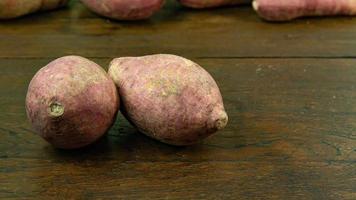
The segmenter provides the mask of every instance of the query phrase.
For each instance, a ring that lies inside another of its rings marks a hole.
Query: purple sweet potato
[[[199,9],[217,7],[224,6],[235,5],[251,3],[253,1],[251,0],[178,0],[181,4],[187,7],[189,7]]]
[[[0,19],[8,19],[20,17],[25,15],[39,11],[42,11],[55,9],[63,6],[67,4],[68,0],[0,0]]]
[[[113,123],[119,106],[119,100],[117,90],[113,81],[108,75],[100,66],[89,60],[78,56],[67,56],[55,60],[38,71],[30,83],[26,99],[26,109],[28,117],[35,131],[43,138],[56,147],[66,149],[70,149],[82,147],[92,143],[102,136],[110,127]]]
[[[139,20],[146,19],[150,17],[162,7],[164,0],[81,0],[84,5],[86,5],[89,9],[98,14],[106,17],[118,20]]]
[[[270,21],[286,21],[305,16],[316,16],[339,15],[356,15],[356,0],[254,0],[253,5],[256,12],[264,19]]]
[[[228,117],[224,109],[223,101],[218,86],[210,74],[197,64],[191,61],[181,57],[173,55],[160,54],[140,57],[126,57],[114,59],[110,65],[109,74],[113,79],[119,89],[122,99],[122,112],[132,124],[136,126],[143,133],[162,142],[174,145],[188,145],[196,143],[226,126]]]

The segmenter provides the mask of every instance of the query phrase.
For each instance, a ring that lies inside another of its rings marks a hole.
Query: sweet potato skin
[[[55,60],[38,71],[31,81],[28,90],[26,98],[26,107],[27,115],[35,131],[42,137],[57,148],[70,149],[79,148],[92,143],[102,136],[114,122],[116,113],[118,112],[119,100],[117,90],[113,81],[103,69],[93,62],[78,56],[67,56]]]
[[[252,2],[252,0],[178,0],[181,4],[187,7],[198,9],[209,8],[224,6],[235,5],[243,4],[247,4]]]
[[[119,89],[121,96],[122,103],[121,110],[131,123],[134,125],[143,133],[162,142],[174,145],[190,145],[198,142],[226,126],[228,117],[224,109],[223,101],[217,84],[207,71],[195,63],[182,57],[164,54],[150,55],[151,56],[117,58],[110,63],[109,74],[113,79]]]
[[[287,21],[306,16],[321,16],[344,15],[356,15],[356,0],[287,0],[289,1],[281,0],[254,0],[253,4],[254,10],[258,13],[260,17],[268,21]]]
[[[68,0],[1,0],[0,3],[0,19],[8,19],[20,17],[29,14],[39,11],[51,10],[54,9],[65,6],[67,4]]]
[[[121,20],[139,20],[146,19],[150,17],[161,8],[164,3],[164,0],[99,0],[81,0],[81,2],[94,12],[98,14],[112,19]]]

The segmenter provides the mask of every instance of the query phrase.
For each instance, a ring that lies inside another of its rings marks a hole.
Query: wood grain
[[[103,18],[98,18],[95,14],[91,13],[80,4],[74,4],[72,9],[66,9],[51,13],[45,13],[7,22],[0,23],[0,53],[0,58],[23,57],[27,58],[40,57],[57,57],[69,54],[78,54],[89,57],[97,57],[101,58],[134,55],[151,54],[163,52],[181,55],[188,57],[230,57],[234,58],[249,57],[277,57],[346,58],[356,58],[356,52],[355,38],[356,32],[356,18],[346,18],[306,19],[298,20],[294,23],[263,23],[249,7],[238,7],[201,11],[186,10],[170,0],[164,9],[150,20],[133,23],[111,21]]]
[[[115,22],[100,18],[89,12],[80,3],[72,2],[70,8],[48,13],[43,13],[0,23],[0,199],[351,199],[356,199],[356,59],[356,19],[349,18],[302,19],[286,24],[272,24],[263,22],[247,7],[239,7],[196,11],[182,8],[172,0],[151,20],[137,23]],[[75,151],[57,150],[35,135],[26,119],[24,104],[27,86],[35,72],[56,57],[68,54],[77,54],[89,57],[106,69],[111,59],[117,56],[150,54],[152,53],[173,53],[185,56],[199,63],[212,74],[220,87],[230,119],[228,127],[200,144],[188,147],[174,147],[157,142],[139,133],[120,114],[115,124],[105,137],[91,146]]]

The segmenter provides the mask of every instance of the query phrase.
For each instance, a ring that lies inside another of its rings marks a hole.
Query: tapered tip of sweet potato
[[[217,130],[221,130],[221,129],[225,128],[228,122],[228,117],[226,113],[224,111],[224,115],[221,116],[216,122],[216,126]]]
[[[253,1],[252,4],[254,10],[257,11],[258,11],[259,7],[259,5],[257,1]]]
[[[224,109],[218,109],[220,110],[213,111],[211,115],[210,114],[210,119],[208,123],[209,123],[208,126],[213,129],[217,130],[221,130],[221,129],[225,128],[228,122],[228,116]]]

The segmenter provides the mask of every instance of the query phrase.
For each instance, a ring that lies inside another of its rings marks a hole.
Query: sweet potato
[[[286,21],[305,16],[315,16],[338,15],[356,15],[356,0],[254,0],[253,6],[257,13],[264,19],[270,21]]]
[[[150,17],[157,11],[160,9],[164,2],[164,0],[81,0],[83,4],[87,6],[89,9],[98,14],[106,17],[118,20],[139,20],[146,19]]]
[[[223,101],[218,86],[210,74],[197,64],[184,58],[173,55],[160,54],[140,57],[126,57],[114,59],[110,65],[109,74],[113,79],[119,89],[122,99],[122,112],[132,124],[136,126],[143,133],[162,142],[174,145],[188,145],[196,143],[226,126],[228,117],[224,109]]]
[[[25,15],[39,11],[51,10],[57,8],[61,7],[67,4],[68,0],[0,0],[0,19],[8,19],[20,17]]]
[[[208,8],[224,6],[233,5],[244,4],[251,3],[252,0],[178,0],[181,4],[187,7],[195,8],[197,9]]]
[[[84,58],[77,56],[67,56],[55,60],[38,71],[30,83],[26,99],[26,109],[28,117],[35,131],[43,138],[56,147],[66,149],[71,149],[85,146],[95,141],[103,135],[109,128],[115,120],[115,116],[118,110],[119,100],[117,90],[113,81],[103,69],[93,62]]]

